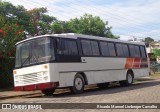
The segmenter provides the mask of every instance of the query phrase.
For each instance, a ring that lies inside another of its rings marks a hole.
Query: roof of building
[[[150,45],[160,45],[160,41],[153,41],[155,42],[151,42]]]

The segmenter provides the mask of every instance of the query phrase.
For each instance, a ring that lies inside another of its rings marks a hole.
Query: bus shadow
[[[63,92],[62,90],[62,93],[55,94],[54,93],[52,97],[55,98],[73,97],[90,96],[94,95],[109,94],[119,93],[121,92],[130,91],[134,90],[139,89],[150,87],[160,85],[160,80],[151,80],[153,81],[145,82],[135,83],[131,86],[127,87],[123,87],[118,84],[111,85],[111,87],[108,87],[104,89],[99,88],[95,86],[91,88],[86,89],[84,92],[85,93],[80,94],[76,94],[76,95],[72,93],[72,92],[68,90]],[[43,96],[43,98],[48,98],[48,96]]]

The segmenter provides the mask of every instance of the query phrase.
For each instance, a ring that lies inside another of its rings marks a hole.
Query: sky
[[[151,37],[156,40],[160,40],[160,0],[4,0],[10,2],[15,5],[23,5],[27,10],[39,7],[46,7],[48,10],[48,14],[53,16],[60,20],[62,20],[66,21],[72,18],[79,17],[85,14],[86,13],[91,14],[95,16],[99,16],[104,22],[108,20],[109,26],[112,26],[112,30],[113,34],[121,36],[120,37],[120,39],[125,40],[131,39],[135,37],[136,38],[143,39],[146,37]]]

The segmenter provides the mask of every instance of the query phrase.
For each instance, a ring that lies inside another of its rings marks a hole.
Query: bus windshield
[[[51,43],[50,38],[47,37],[43,38],[44,37],[28,41],[22,43],[17,45],[16,50],[16,62],[15,67],[22,67],[28,65],[41,63],[39,62],[46,62],[52,60],[54,60],[55,59],[53,45]]]

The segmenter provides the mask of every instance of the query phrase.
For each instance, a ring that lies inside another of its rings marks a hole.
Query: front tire
[[[43,94],[47,95],[45,96],[49,96],[53,95],[53,94],[55,90],[54,88],[51,88],[47,89],[41,90]]]
[[[133,73],[129,71],[128,71],[126,76],[126,80],[122,81],[119,82],[121,86],[128,86],[132,85],[133,81]]]
[[[74,94],[78,94],[83,93],[84,89],[84,86],[85,84],[83,76],[80,74],[76,74],[73,82],[73,86],[70,88],[71,90]]]

